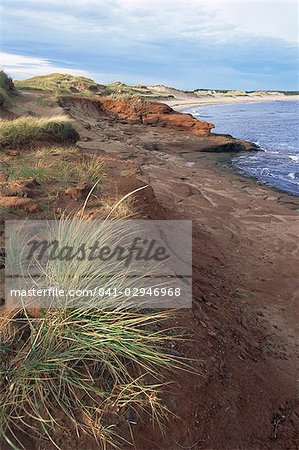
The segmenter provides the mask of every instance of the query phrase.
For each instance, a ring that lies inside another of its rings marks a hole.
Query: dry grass
[[[120,202],[121,197],[107,197],[102,200],[100,209],[99,214],[99,218],[105,218],[112,212],[111,217],[115,219],[127,219],[136,217],[139,213],[139,212],[133,197],[130,197]]]
[[[11,120],[0,120],[0,147],[19,147],[23,145],[28,145],[42,139],[57,142],[74,142],[78,140],[79,136],[70,120],[63,116],[54,116],[56,117],[44,118],[23,117]]]
[[[57,180],[61,181],[61,182],[66,184],[70,182],[76,183],[80,183],[84,182],[89,184],[93,184],[96,182],[104,180],[105,176],[104,162],[102,158],[94,156],[90,157],[85,157],[78,161],[74,160],[60,160],[53,168],[56,172]]]
[[[4,155],[0,159],[3,174],[7,174],[8,178],[5,185],[15,180],[25,180],[33,178],[42,183],[59,184],[63,189],[67,186],[82,183],[92,185],[96,182],[102,184],[106,177],[105,165],[102,157],[91,156],[85,155],[83,156],[78,148],[74,146],[63,147],[59,146],[53,147],[42,147],[35,151],[11,158]]]

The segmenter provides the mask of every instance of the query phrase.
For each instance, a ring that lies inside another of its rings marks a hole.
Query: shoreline
[[[228,104],[251,103],[256,103],[278,101],[294,101],[299,100],[299,95],[292,95],[288,96],[276,95],[271,96],[267,95],[268,96],[254,96],[226,97],[220,96],[216,97],[204,97],[196,99],[179,98],[160,101],[166,104],[175,110],[183,113],[186,109],[198,106],[202,106]]]
[[[280,439],[278,446],[273,444],[273,416],[279,405],[285,405],[286,399],[293,405],[296,397],[296,371],[295,356],[296,348],[297,304],[294,294],[297,288],[296,269],[298,262],[296,232],[298,217],[299,199],[261,184],[223,164],[223,159],[228,159],[232,154],[199,152],[199,148],[208,148],[208,139],[182,131],[144,125],[113,122],[114,128],[113,139],[109,138],[109,128],[99,126],[96,117],[76,111],[71,111],[80,125],[81,140],[78,144],[84,153],[94,151],[115,159],[113,164],[118,165],[120,160],[132,164],[130,179],[135,175],[142,184],[148,185],[151,202],[147,207],[147,220],[193,220],[193,276],[192,280],[193,306],[191,310],[184,311],[176,321],[176,326],[187,330],[193,342],[182,342],[175,350],[194,361],[199,358],[201,365],[194,365],[208,375],[194,382],[194,376],[178,373],[173,375],[175,389],[167,397],[164,404],[179,418],[168,424],[166,437],[162,437],[143,424],[136,424],[135,446],[147,450],[160,447],[170,450],[177,447],[177,442],[182,442],[185,447],[205,436],[204,448],[236,448],[241,440],[245,448],[250,447],[253,433],[258,436],[259,447],[276,450],[292,440],[293,427],[287,423],[287,437]],[[219,391],[224,406],[229,408],[233,397],[233,417],[244,416],[248,426],[241,430],[233,419],[228,426],[223,421],[223,408],[213,407],[219,400]],[[184,423],[188,423],[188,438],[186,441]],[[207,436],[206,431],[212,427],[216,431]],[[198,421],[190,421],[190,417],[197,417]],[[124,444],[124,450],[129,450],[129,446]],[[145,145],[152,144],[154,149]]]
[[[68,96],[55,107],[55,114],[71,117],[80,138],[76,143],[75,164],[90,158],[100,158],[105,167],[103,181],[96,195],[77,197],[78,186],[71,171],[66,185],[63,177],[56,183],[46,182],[42,196],[35,200],[42,210],[30,213],[29,218],[39,219],[55,211],[83,211],[82,220],[95,220],[107,217],[101,211],[111,211],[119,198],[125,199],[128,192],[134,194],[131,207],[122,218],[149,220],[192,220],[192,307],[180,310],[166,325],[166,330],[174,324],[182,337],[177,343],[170,342],[171,354],[189,359],[192,370],[171,371],[171,389],[163,391],[163,406],[172,413],[164,435],[154,429],[148,415],[141,411],[134,419],[134,446],[139,449],[150,450],[162,448],[168,450],[196,447],[198,441],[202,450],[226,448],[255,447],[274,450],[293,448],[296,438],[295,422],[286,420],[281,424],[277,441],[273,440],[273,418],[279,413],[295,418],[296,392],[296,339],[297,315],[298,219],[299,199],[286,193],[279,193],[236,171],[229,163],[232,155],[237,155],[240,149],[250,151],[255,149],[249,142],[218,134],[198,135],[178,124],[191,116],[177,114],[175,125],[166,122],[163,127],[157,122],[144,123],[139,117],[118,118],[98,106],[98,99],[90,100]],[[57,436],[67,450],[80,446],[94,450],[98,449],[98,442],[91,441],[89,437],[71,437],[62,430]],[[39,156],[44,165],[45,158],[49,158],[49,167],[60,167],[61,161],[72,161],[72,153],[68,154],[68,146],[61,153],[53,152],[47,146],[46,153]],[[116,425],[118,434],[124,437],[123,450],[132,450],[127,420],[119,420]],[[33,107],[38,108],[35,95],[18,98],[19,109]],[[37,164],[35,148],[29,148],[27,163]],[[10,156],[12,164],[23,164],[23,150],[21,155]],[[45,443],[44,450],[52,450],[52,444]],[[39,443],[25,446],[38,450]],[[49,112],[44,105],[41,113],[45,115]],[[160,334],[160,327],[154,330]]]

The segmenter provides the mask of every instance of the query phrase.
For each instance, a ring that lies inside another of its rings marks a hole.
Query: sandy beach
[[[164,100],[160,102],[165,103],[174,109],[178,111],[182,111],[188,108],[197,106],[201,106],[212,104],[223,104],[246,103],[258,102],[281,101],[290,101],[299,100],[299,95],[267,95],[245,96],[228,97],[224,96],[219,96],[215,95],[212,97],[204,96],[196,98],[194,97],[178,97],[174,99]]]

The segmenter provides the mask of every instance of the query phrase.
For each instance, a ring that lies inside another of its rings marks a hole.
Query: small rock
[[[38,196],[42,195],[43,192],[41,190],[37,189],[30,189],[26,187],[18,186],[12,188],[6,192],[5,193],[6,196],[16,196],[26,198],[26,197],[30,198],[34,198]]]
[[[86,183],[79,183],[78,185],[74,187],[70,187],[66,189],[65,193],[72,199],[77,201],[86,197],[91,188],[91,186]]]
[[[20,152],[16,150],[6,150],[5,153],[5,155],[10,156],[16,156],[20,155]]]
[[[4,208],[16,208],[23,209],[31,213],[34,213],[39,211],[39,207],[37,203],[35,203],[32,199],[26,198],[22,198],[14,196],[10,197],[4,197],[0,199],[0,206]]]
[[[39,187],[40,185],[40,184],[36,178],[31,178],[26,180],[22,179],[18,180],[14,180],[13,185],[20,188],[35,189]]]
[[[144,149],[150,151],[159,151],[159,150],[158,146],[154,143],[153,143],[147,142],[149,143],[145,143],[143,146]]]

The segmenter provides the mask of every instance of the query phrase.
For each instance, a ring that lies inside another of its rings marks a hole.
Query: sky
[[[293,0],[253,0],[249,2],[241,0],[229,1],[221,0],[1,0],[0,22],[1,26],[0,45],[0,66],[16,80],[56,72],[87,76],[101,83],[120,81],[129,84],[163,84],[183,89],[207,88],[213,89],[264,90],[298,90],[298,2]]]

